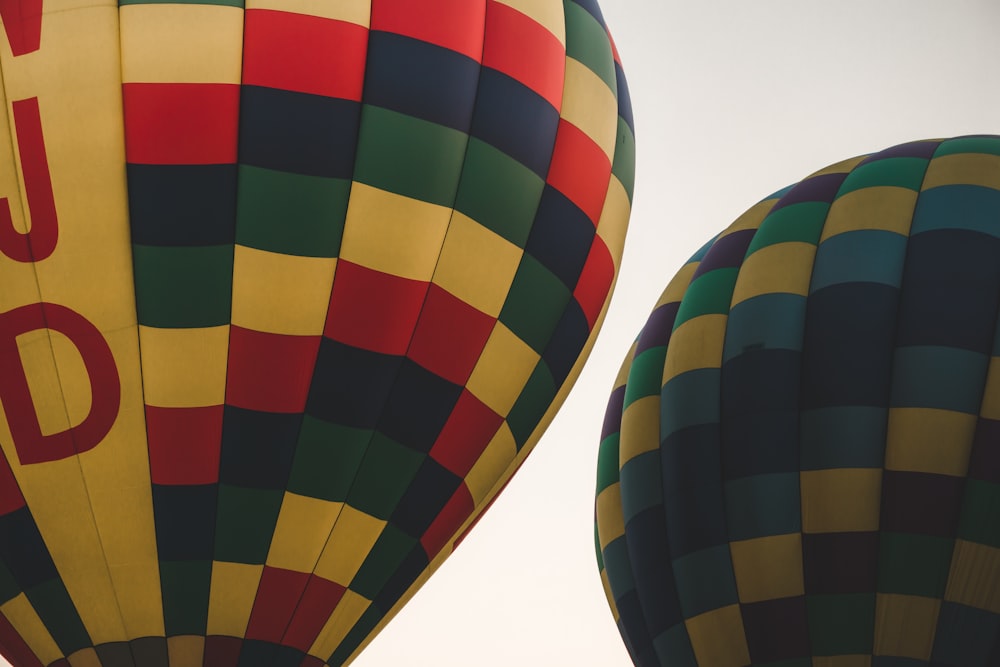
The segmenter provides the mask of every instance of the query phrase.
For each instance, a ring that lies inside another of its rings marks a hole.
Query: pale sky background
[[[690,254],[758,200],[828,164],[911,140],[975,133],[1000,133],[1000,4],[995,0],[599,0],[624,64],[631,91],[637,135],[637,183],[624,261],[609,315],[587,366],[558,416],[518,474],[458,550],[363,653],[351,667],[627,667],[631,665],[604,598],[593,552],[593,501],[597,451],[604,409],[622,358],[665,285]]]
[[[526,464],[459,549],[354,663],[352,667],[627,667],[631,664],[603,596],[593,550],[593,499],[597,450],[605,404],[621,360],[667,281],[693,251],[759,199],[827,164],[910,140],[970,133],[1000,133],[1000,4],[995,0],[599,0],[624,63],[631,90],[637,134],[637,182],[632,216],[622,269],[608,318],[589,362],[570,397]]]

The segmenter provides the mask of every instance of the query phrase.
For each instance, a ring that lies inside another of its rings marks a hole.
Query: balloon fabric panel
[[[608,598],[630,654],[637,665],[810,665],[816,660],[985,666],[1000,660],[1000,609],[994,601],[1000,560],[997,552],[995,494],[997,313],[1000,308],[1000,276],[997,272],[1000,138],[966,137],[948,140],[915,142],[831,166],[759,203],[691,259],[668,286],[623,365],[608,407],[599,456],[596,513],[598,555]]]
[[[599,327],[619,265],[634,179],[631,109],[620,65],[596,4],[554,0],[299,2],[84,3],[71,0],[21,0],[0,9],[11,52],[0,56],[11,136],[3,137],[1,183],[13,230],[1,229],[0,364],[25,371],[0,384],[0,651],[17,666],[340,665],[352,659],[446,557],[530,451],[574,380]]]

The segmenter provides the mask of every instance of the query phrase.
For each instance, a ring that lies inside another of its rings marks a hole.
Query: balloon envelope
[[[3,117],[10,131],[0,136],[0,650],[19,666],[340,665],[351,658],[443,559],[528,453],[574,379],[604,311],[621,254],[632,186],[632,118],[621,70],[596,3],[529,0],[216,1],[171,3],[134,1],[12,0],[0,2]]]
[[[1000,136],[913,142],[833,165],[756,204],[691,259],[668,285],[625,361],[609,404],[600,451],[596,506],[598,558],[612,610],[635,664],[724,666],[761,665],[938,665],[978,667],[1000,664],[1000,269]]]

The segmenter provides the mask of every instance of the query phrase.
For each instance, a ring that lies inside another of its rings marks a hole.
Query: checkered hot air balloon
[[[636,665],[871,667],[996,667],[1000,660],[1000,136],[913,142],[831,166],[758,203],[695,255],[668,285],[625,361],[609,404],[600,451],[596,506],[598,556],[612,610]]]
[[[0,653],[18,667],[337,666],[351,659],[434,570],[527,455],[574,380],[600,322],[616,275],[629,213],[634,161],[630,106],[621,69],[596,2],[581,0],[212,0],[173,3],[141,0],[0,0],[3,113],[9,132],[0,133]]]

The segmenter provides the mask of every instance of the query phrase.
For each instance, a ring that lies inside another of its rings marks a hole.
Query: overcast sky
[[[996,74],[1000,58],[1000,4],[993,0],[743,0],[601,0],[601,4],[624,63],[631,90],[637,134],[637,180],[633,212],[621,275],[608,318],[589,363],[561,412],[519,474],[454,555],[354,663],[354,667],[598,667],[631,666],[604,599],[593,553],[593,498],[597,449],[604,407],[619,364],[666,282],[695,249],[759,199],[827,164],[910,140],[970,133],[1000,133],[1000,89]]]
[[[632,216],[621,273],[607,321],[588,364],[563,409],[508,489],[446,564],[360,656],[352,667],[504,667],[519,666],[629,667],[630,662],[602,594],[593,551],[593,499],[597,450],[604,407],[620,362],[664,286],[689,255],[756,201],[830,163],[911,140],[974,133],[1000,134],[1000,89],[996,75],[1000,57],[1000,4],[993,0],[742,0],[599,0],[622,58],[631,89],[637,134],[637,182]]]

